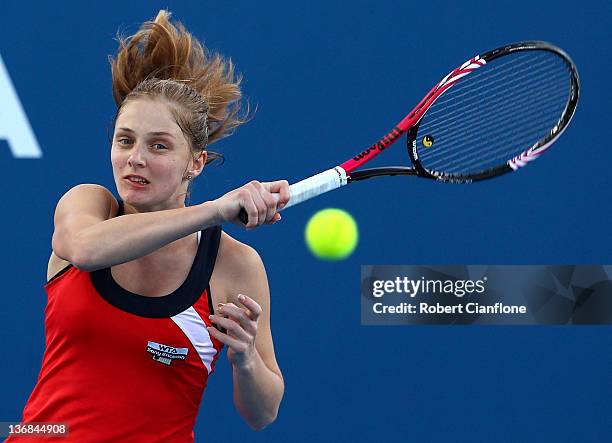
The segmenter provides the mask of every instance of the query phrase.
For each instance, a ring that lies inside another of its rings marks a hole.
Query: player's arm
[[[53,250],[58,257],[70,262],[78,268],[87,271],[91,271],[127,262],[147,255],[161,247],[197,231],[228,221],[239,223],[238,214],[243,207],[252,217],[246,227],[250,228],[274,223],[280,219],[277,209],[277,201],[271,193],[278,193],[282,196],[278,203],[282,205],[290,199],[287,181],[264,183],[253,181],[215,200],[187,207],[113,217],[118,204],[113,195],[103,186],[88,184],[78,185],[67,192],[58,203],[54,217],[55,227],[52,243]]]
[[[144,256],[169,243],[218,222],[218,213],[211,202],[185,208],[126,215],[114,218],[119,205],[112,193],[102,186],[93,184],[81,184],[70,189],[58,202],[54,218],[55,227],[52,240],[53,251],[58,257],[68,261],[78,268],[87,271],[91,271],[122,263]]]
[[[234,402],[237,409],[248,424],[255,430],[262,429],[275,420],[284,392],[284,381],[275,357],[270,325],[270,296],[266,273],[260,257],[254,249],[230,238],[231,245],[223,256],[226,282],[231,282],[228,287],[231,294],[230,302],[217,309],[217,314],[210,317],[217,326],[226,329],[224,333],[215,328],[209,328],[210,334],[228,346],[228,357],[232,366],[234,387]]]

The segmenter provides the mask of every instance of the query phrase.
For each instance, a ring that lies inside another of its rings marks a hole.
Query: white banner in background
[[[0,57],[0,140],[6,140],[8,144],[13,156],[17,158],[38,158],[42,157],[42,153],[29,121],[10,78],[1,56]]]

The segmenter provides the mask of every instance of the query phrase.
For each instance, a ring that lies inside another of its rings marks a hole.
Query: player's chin
[[[159,199],[154,188],[151,184],[147,184],[145,187],[139,188],[125,184],[118,187],[118,193],[123,201],[134,206],[138,205],[139,206],[150,204]]]

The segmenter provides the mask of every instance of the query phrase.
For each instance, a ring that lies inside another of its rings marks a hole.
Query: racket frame
[[[355,181],[359,181],[374,177],[399,175],[416,176],[452,183],[469,183],[495,177],[518,169],[537,158],[551,146],[567,127],[575,112],[579,96],[580,86],[578,73],[574,63],[566,52],[548,42],[540,41],[523,41],[499,47],[472,58],[453,70],[434,86],[409,114],[400,121],[394,128],[378,141],[347,161],[333,168],[307,178],[290,186],[291,198],[284,209],[324,193]],[[535,50],[551,52],[559,56],[566,64],[570,72],[570,93],[564,110],[558,122],[546,136],[514,158],[501,165],[480,172],[468,174],[452,174],[426,169],[422,164],[418,156],[416,139],[420,121],[428,110],[442,94],[475,70],[496,59],[514,52]],[[407,134],[407,148],[413,167],[395,166],[370,168],[357,170],[389,147],[405,133]],[[245,224],[248,219],[243,209],[239,217]]]
[[[435,85],[417,106],[396,126],[380,140],[356,156],[340,165],[347,173],[349,183],[353,180],[362,180],[372,177],[388,175],[412,175],[452,183],[469,183],[495,177],[519,169],[535,159],[549,148],[564,131],[574,115],[578,101],[580,88],[579,77],[575,64],[566,52],[548,42],[538,41],[524,41],[499,47],[469,60],[451,72]],[[533,51],[535,50],[552,52],[564,61],[570,72],[570,91],[566,105],[558,122],[547,135],[517,156],[501,165],[471,174],[452,174],[426,169],[419,159],[417,149],[417,134],[420,122],[427,111],[441,95],[473,71],[500,57],[519,51]],[[355,170],[371,160],[401,137],[406,132],[408,153],[414,168],[414,173],[402,167],[388,167],[364,169],[355,177]]]

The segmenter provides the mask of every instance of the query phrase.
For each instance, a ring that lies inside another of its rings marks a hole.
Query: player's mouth
[[[135,175],[129,175],[125,177],[124,176],[124,180],[132,186],[137,189],[142,189],[146,187],[150,182],[145,178],[141,176]]]

